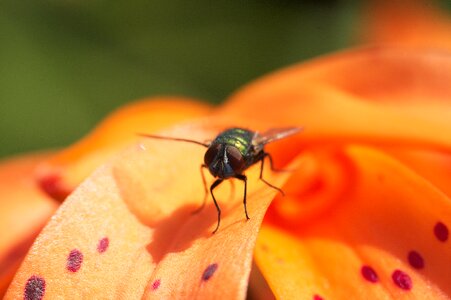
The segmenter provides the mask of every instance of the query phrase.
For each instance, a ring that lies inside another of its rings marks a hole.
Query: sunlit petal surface
[[[233,194],[228,183],[215,192],[223,212],[220,230],[212,236],[217,217],[216,211],[210,199],[206,208],[198,214],[191,214],[202,202],[204,194],[199,168],[204,149],[198,145],[182,144],[166,141],[142,141],[109,164],[99,169],[66,200],[38,238],[27,256],[7,294],[7,299],[42,293],[50,299],[59,296],[65,298],[136,298],[160,299],[170,297],[180,297],[206,299],[219,295],[228,299],[243,298],[246,293],[255,240],[265,211],[276,191],[258,181],[258,169],[254,169],[249,173],[248,208],[251,218],[246,222],[242,204],[242,185],[237,181]],[[188,136],[201,141],[211,136],[211,131],[182,127],[168,134],[175,136]],[[269,175],[267,179],[279,186],[284,175],[273,177]]]

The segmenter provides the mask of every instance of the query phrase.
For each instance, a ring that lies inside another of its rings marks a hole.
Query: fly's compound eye
[[[235,147],[231,146],[227,147],[226,148],[226,152],[229,165],[230,165],[234,172],[238,173],[239,175],[243,169],[244,171],[245,163],[245,162],[243,157],[239,150]]]
[[[222,146],[221,144],[214,144],[216,145],[211,145],[206,152],[204,156],[204,161],[205,165],[209,166],[214,162],[221,150]]]

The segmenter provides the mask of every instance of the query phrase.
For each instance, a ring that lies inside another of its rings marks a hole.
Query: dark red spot
[[[308,193],[311,194],[317,193],[319,192],[325,187],[326,183],[323,177],[317,177],[313,179],[313,180],[310,184],[305,192],[307,195]]]
[[[276,258],[276,263],[281,264],[285,263],[285,261],[281,258]]]
[[[24,292],[24,299],[27,300],[39,300],[43,298],[45,291],[46,285],[45,280],[41,277],[34,275],[33,274],[27,281]]]
[[[216,263],[209,265],[205,270],[202,276],[202,280],[206,281],[210,279],[216,271],[218,267],[218,264]]]
[[[75,249],[72,249],[67,259],[67,264],[66,266],[69,271],[73,272],[77,272],[80,268],[83,261],[83,255],[79,250]]]
[[[106,251],[109,245],[109,241],[108,237],[105,237],[100,240],[99,241],[97,247],[97,251],[100,253],[102,253]]]
[[[444,223],[438,221],[434,227],[434,233],[436,237],[439,241],[443,242],[447,241],[449,235],[449,231],[447,227]]]
[[[374,269],[372,267],[365,265],[363,267],[362,265],[361,272],[362,276],[368,281],[374,283],[376,283],[378,280],[378,276]]]
[[[313,296],[313,300],[324,300],[324,298],[316,294]]]
[[[267,252],[269,251],[269,249],[267,245],[266,244],[262,244],[261,247],[262,251]]]
[[[161,282],[160,279],[155,280],[152,284],[152,290],[155,290],[159,288]]]
[[[424,260],[422,256],[417,252],[413,250],[408,253],[408,259],[409,263],[413,268],[420,269],[424,268]]]
[[[395,270],[392,275],[392,279],[395,284],[400,288],[406,290],[410,290],[412,287],[412,281],[409,275],[404,272],[400,270]]]
[[[41,189],[48,195],[52,198],[58,201],[64,201],[67,196],[71,193],[71,189],[68,188],[63,185],[61,176],[58,174],[55,173],[51,174],[46,174],[46,175],[39,178],[38,179],[38,183]]]

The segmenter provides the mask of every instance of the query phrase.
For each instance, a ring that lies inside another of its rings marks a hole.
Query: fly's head
[[[226,179],[237,175],[242,173],[246,165],[245,160],[243,156],[237,148],[231,145],[220,143],[215,143],[210,145],[204,156],[204,161],[205,165],[209,168],[210,173],[215,177]]]

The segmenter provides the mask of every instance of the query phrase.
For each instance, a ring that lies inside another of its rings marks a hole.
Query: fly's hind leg
[[[271,155],[269,153],[265,152],[263,152],[263,160],[267,156],[270,163],[270,165],[271,171],[276,172],[292,172],[295,170],[291,169],[276,169],[273,164],[273,160]]]
[[[284,196],[285,196],[285,194],[282,189],[273,185],[267,181],[263,178],[264,162],[265,158],[268,157],[270,164],[271,170],[274,171],[285,171],[283,170],[278,170],[274,169],[273,165],[273,161],[271,156],[269,153],[265,152],[264,151],[260,160],[261,161],[260,174],[259,179],[261,180],[267,185],[272,188],[277,190],[278,191]]]

